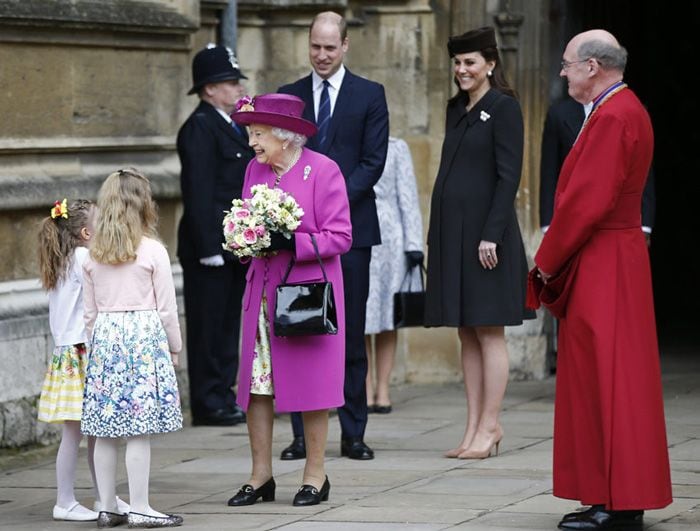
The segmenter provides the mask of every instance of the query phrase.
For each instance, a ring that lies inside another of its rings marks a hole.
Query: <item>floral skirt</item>
[[[84,395],[81,430],[84,434],[102,437],[126,437],[146,434],[170,432],[182,428],[182,416],[176,376],[171,360],[167,338],[156,310],[98,313],[94,328],[92,348],[89,358]]]
[[[267,302],[266,296],[263,293],[258,320],[258,326],[252,364],[250,394],[273,396],[274,390],[272,377],[271,362],[270,335],[270,325],[268,317]]]
[[[82,344],[57,346],[53,350],[52,357],[44,379],[38,406],[38,420],[46,422],[81,421],[83,396],[86,367],[88,360],[86,345]]]

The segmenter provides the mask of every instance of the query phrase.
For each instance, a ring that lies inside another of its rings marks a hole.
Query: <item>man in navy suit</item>
[[[247,164],[254,156],[245,131],[234,124],[229,116],[235,109],[236,102],[245,93],[241,79],[247,79],[241,72],[233,52],[225,47],[211,44],[196,54],[192,64],[193,86],[188,94],[198,93],[200,103],[178,131],[177,148],[181,164],[181,189],[184,211],[178,229],[178,255],[183,271],[190,403],[193,424],[228,426],[245,422],[245,414],[237,405],[234,390],[238,369],[238,350],[241,304],[245,283],[246,268],[229,253],[224,253],[222,224],[225,210],[230,209],[233,198],[240,198]]]
[[[318,124],[319,132],[307,142],[307,147],[328,156],[338,164],[345,178],[351,213],[353,245],[350,251],[342,256],[346,321],[345,405],[337,410],[341,426],[341,455],[354,459],[373,459],[375,453],[363,442],[367,419],[366,377],[368,365],[364,337],[366,303],[369,287],[369,268],[372,246],[381,243],[373,187],[383,173],[388,147],[389,125],[388,110],[383,85],[352,74],[342,63],[348,48],[347,26],[344,18],[333,12],[322,12],[313,19],[309,33],[309,55],[313,70],[311,74],[293,83],[280,87],[279,92],[298,96],[305,101],[304,118]],[[292,413],[294,442],[282,452],[281,459],[299,459],[305,457],[305,450],[301,417],[298,413]]]

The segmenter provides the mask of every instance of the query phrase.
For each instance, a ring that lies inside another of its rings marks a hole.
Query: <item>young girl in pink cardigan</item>
[[[112,527],[126,523],[131,527],[169,527],[181,525],[182,517],[158,512],[149,506],[148,489],[150,466],[150,434],[175,431],[183,427],[175,369],[182,343],[169,257],[165,247],[156,238],[157,213],[148,179],[133,167],[111,173],[102,185],[98,198],[99,215],[89,258],[83,263],[85,318],[88,337],[91,341],[91,353],[87,370],[81,427],[83,433],[96,436],[95,458],[96,478],[102,506],[97,522],[99,527]],[[120,438],[126,438],[126,462],[131,506],[128,515],[119,510],[115,493],[117,449]]]

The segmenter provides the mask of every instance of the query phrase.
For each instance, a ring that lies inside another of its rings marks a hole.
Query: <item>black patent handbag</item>
[[[403,291],[407,279],[413,268],[409,267],[406,272],[402,281],[400,291],[394,294],[394,328],[417,327],[424,326],[425,291],[424,284],[424,275],[426,271],[424,266],[421,264],[413,267],[420,267],[420,280],[421,282],[420,291],[412,291],[408,285],[408,291]]]
[[[276,300],[273,323],[274,336],[287,337],[318,335],[335,335],[338,331],[337,316],[332,283],[328,281],[323,263],[320,256],[314,235],[310,235],[317,259],[323,274],[324,282],[292,283],[288,284],[287,280],[295,262],[293,256],[281,284],[276,287]]]

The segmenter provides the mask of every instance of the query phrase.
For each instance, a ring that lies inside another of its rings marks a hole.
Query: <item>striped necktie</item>
[[[330,108],[331,108],[328,88],[330,84],[327,80],[323,80],[323,88],[320,97],[320,99],[317,120],[318,132],[318,144],[320,148],[323,148],[327,138],[330,122]]]

